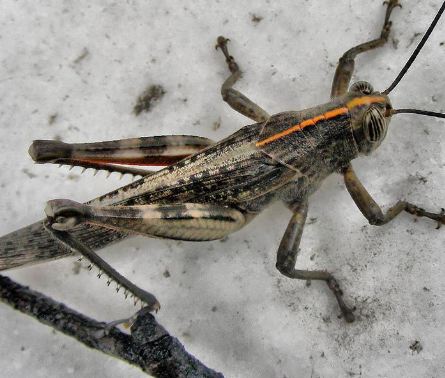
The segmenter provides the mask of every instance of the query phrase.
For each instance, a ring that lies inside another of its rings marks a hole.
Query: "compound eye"
[[[350,91],[352,92],[356,92],[361,93],[365,95],[369,95],[373,93],[374,91],[374,89],[370,83],[365,81],[358,81],[351,86]]]
[[[365,112],[363,121],[364,123],[365,137],[366,135],[367,140],[373,143],[381,142],[386,135],[387,129],[387,123],[385,118],[380,108],[375,107],[371,107]]]

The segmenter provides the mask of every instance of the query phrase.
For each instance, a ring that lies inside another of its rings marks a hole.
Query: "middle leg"
[[[347,322],[353,322],[355,318],[353,312],[354,309],[349,308],[345,303],[343,299],[343,293],[335,277],[330,273],[326,271],[316,270],[311,271],[295,269],[296,262],[300,243],[307,215],[308,207],[307,201],[291,208],[294,213],[288,225],[278,249],[276,267],[282,274],[292,279],[309,280],[321,280],[326,282],[329,288],[335,296],[344,317]]]
[[[263,122],[270,118],[268,113],[240,92],[232,88],[235,83],[241,76],[241,72],[238,65],[233,57],[229,54],[227,46],[228,39],[222,36],[218,36],[216,48],[220,48],[226,59],[231,75],[226,79],[221,88],[221,94],[225,102],[226,102],[235,110],[249,118],[257,122]]]

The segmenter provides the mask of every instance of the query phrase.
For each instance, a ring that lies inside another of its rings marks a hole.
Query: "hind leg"
[[[221,238],[241,228],[245,223],[245,217],[243,213],[235,209],[217,205],[192,203],[176,204],[161,204],[130,206],[105,206],[101,207],[82,204],[69,200],[60,199],[48,202],[45,211],[47,215],[46,229],[52,236],[68,249],[85,257],[102,272],[110,278],[108,282],[115,281],[118,289],[123,286],[126,297],[129,292],[134,298],[146,304],[150,311],[157,311],[160,306],[154,295],[140,288],[121,275],[85,244],[76,239],[70,231],[80,224],[85,223],[112,229],[122,232],[142,234],[148,236],[193,241],[213,240]]]
[[[177,162],[214,144],[211,139],[190,135],[169,135],[165,136],[142,137],[91,143],[65,143],[60,141],[46,140],[35,140],[29,148],[29,154],[36,163],[50,163],[77,166],[99,170],[103,169],[112,172],[118,172],[144,176],[153,172],[145,170],[121,165],[156,166],[166,166]]]
[[[90,263],[89,270],[93,265],[99,268],[98,278],[99,278],[104,274],[108,277],[107,284],[110,285],[112,281],[116,282],[116,292],[123,288],[125,299],[129,295],[134,298],[134,305],[139,301],[151,311],[157,312],[160,308],[160,304],[154,295],[142,289],[123,276],[85,244],[81,242],[66,231],[60,231],[53,228],[50,221],[45,221],[44,226],[51,236],[67,249],[86,258]]]

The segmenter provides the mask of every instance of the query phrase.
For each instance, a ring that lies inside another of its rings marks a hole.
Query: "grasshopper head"
[[[353,134],[360,153],[364,154],[368,154],[377,148],[386,136],[389,122],[392,115],[403,113],[411,113],[441,118],[445,118],[445,113],[441,113],[423,110],[407,108],[408,109],[393,109],[390,101],[388,95],[398,84],[407,72],[428,39],[445,9],[445,1],[430,26],[421,40],[400,72],[388,88],[381,92],[375,91],[370,83],[362,81],[357,82],[353,84],[344,99],[352,120]]]
[[[411,113],[442,118],[445,118],[445,114],[417,109],[393,109],[389,100],[388,95],[399,83],[409,69],[431,34],[445,9],[445,2],[444,2],[435,17],[425,34],[398,75],[387,89],[381,92],[374,91],[373,87],[368,82],[360,81],[353,84],[345,97],[346,105],[351,116],[354,138],[358,146],[360,153],[368,154],[377,148],[386,136],[389,122],[392,115],[400,113]]]
[[[391,103],[387,95],[375,91],[370,83],[363,81],[358,81],[352,85],[347,95],[347,106],[351,115],[352,125],[354,138],[357,144],[360,153],[368,155],[378,147],[386,136],[392,113],[392,108]]]

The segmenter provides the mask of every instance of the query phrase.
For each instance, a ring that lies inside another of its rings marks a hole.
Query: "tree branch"
[[[198,378],[202,377],[215,378],[223,378],[223,375],[208,368],[186,351],[181,343],[164,329],[147,310],[143,309],[136,314],[136,319],[130,329],[132,334],[126,334],[115,327],[111,327],[106,323],[97,321],[75,311],[62,304],[40,293],[23,286],[6,277],[0,275],[0,300],[14,308],[67,335],[90,347],[139,367],[145,372],[159,378],[176,377]]]

